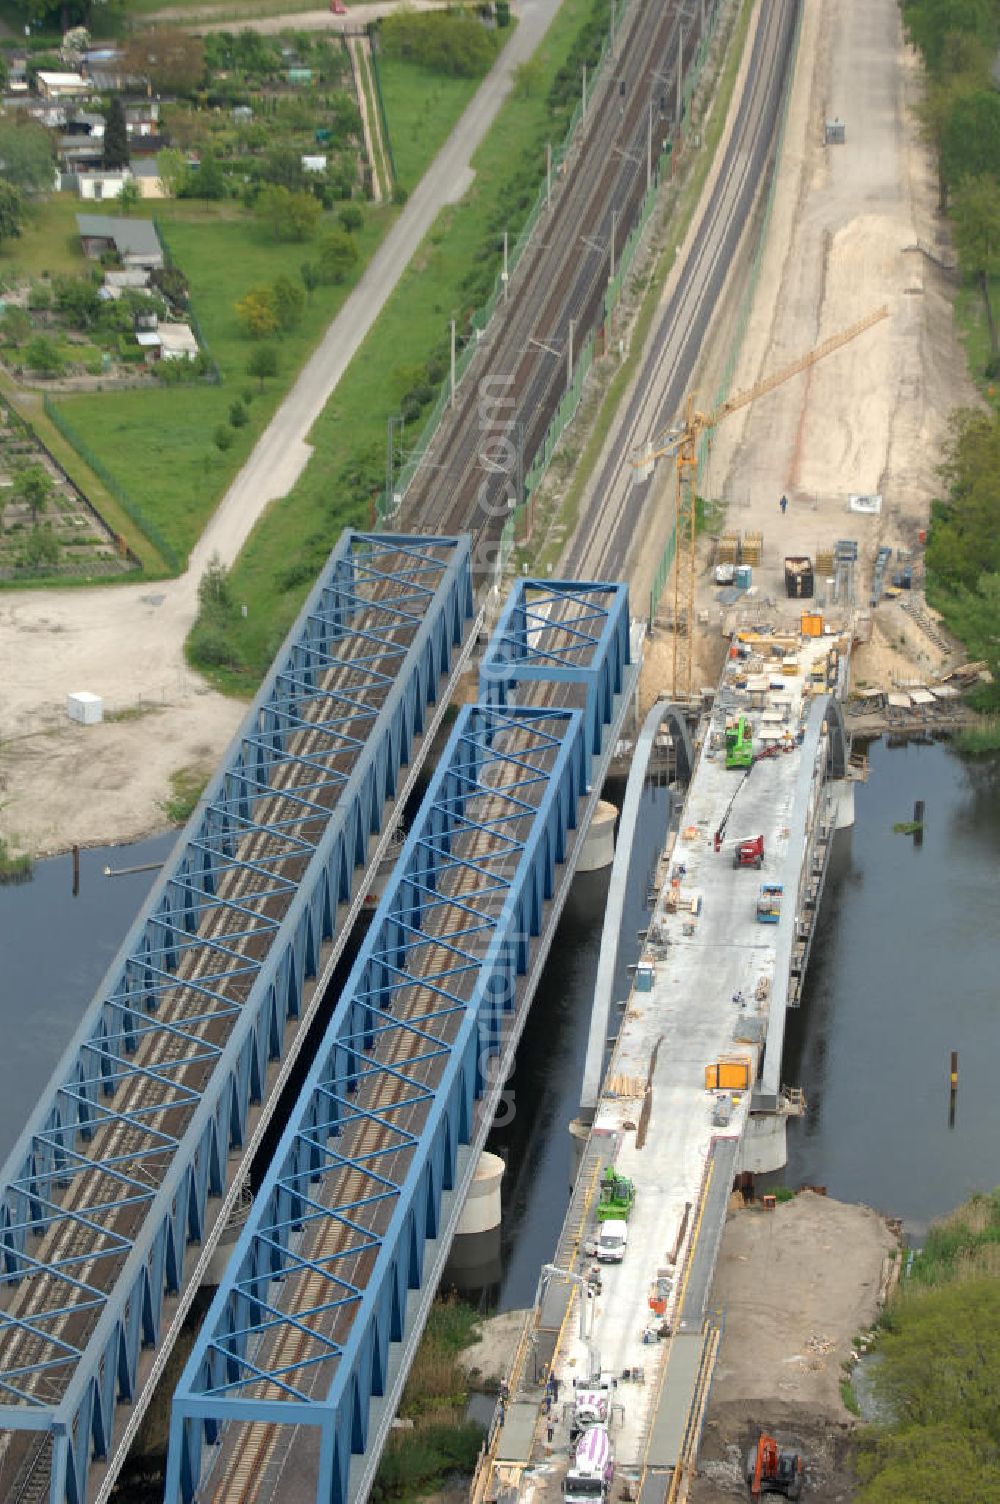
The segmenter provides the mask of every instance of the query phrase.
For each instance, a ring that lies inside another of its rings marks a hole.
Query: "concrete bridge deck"
[[[832,638],[761,637],[729,659],[710,720],[702,726],[702,743],[643,953],[595,1114],[586,1160],[610,1161],[637,1186],[624,1263],[601,1266],[601,1290],[591,1307],[589,1347],[578,1333],[576,1287],[562,1286],[562,1319],[551,1308],[539,1328],[560,1328],[552,1364],[567,1397],[598,1356],[602,1370],[619,1378],[614,1436],[618,1467],[657,1492],[653,1474],[669,1479],[682,1445],[690,1446],[692,1405],[705,1380],[706,1325],[715,1263],[734,1173],[767,1153],[781,1163],[785,1131],[780,1088],[780,1048],[791,975],[816,905],[828,839],[843,792],[847,760],[832,690],[845,645],[831,653]],[[554,1497],[569,1454],[569,1404],[560,1408],[550,1446],[540,1419],[519,1460],[501,1440],[495,1452],[517,1471],[521,1498]],[[755,727],[754,752],[769,743],[779,750],[755,763],[749,777],[725,767],[725,719],[746,713]],[[574,1248],[561,1248],[562,1260],[587,1267],[586,1243],[595,1233],[592,1194],[587,1215],[575,1208]],[[763,882],[782,885],[782,914],[777,925],[757,921],[757,899]],[[706,1069],[730,1059],[744,1075],[743,1089],[707,1090]],[[762,870],[734,866],[734,848],[739,838],[764,836]],[[714,834],[738,788],[721,852],[714,849]],[[765,1092],[760,1074],[764,1065],[776,1084]],[[657,1295],[666,1302],[655,1315],[649,1301]]]

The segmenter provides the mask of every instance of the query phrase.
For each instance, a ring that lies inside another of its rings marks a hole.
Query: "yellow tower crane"
[[[722,420],[828,356],[889,315],[884,306],[826,340],[790,364],[731,397],[707,414],[695,409],[693,394],[687,397],[685,422],[654,439],[653,446],[632,460],[639,480],[648,479],[658,459],[672,454],[675,458],[675,526],[673,692],[690,693],[692,676],[696,542],[696,488],[698,465],[697,448],[701,435],[714,429]]]

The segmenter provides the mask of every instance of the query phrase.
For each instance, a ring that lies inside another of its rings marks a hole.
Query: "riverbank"
[[[801,1452],[807,1463],[809,1497],[831,1504],[854,1497],[853,1433],[858,1422],[844,1404],[840,1385],[858,1333],[869,1330],[877,1318],[890,1267],[899,1248],[897,1236],[885,1218],[866,1206],[852,1205],[807,1191],[768,1211],[758,1202],[745,1207],[735,1198],[725,1229],[714,1289],[714,1303],[725,1311],[725,1325],[712,1385],[696,1478],[688,1495],[694,1504],[718,1504],[747,1495],[743,1467],[746,1452],[763,1429]]]

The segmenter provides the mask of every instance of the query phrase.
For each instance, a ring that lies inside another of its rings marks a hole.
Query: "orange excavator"
[[[805,1463],[801,1455],[793,1451],[780,1449],[777,1439],[763,1432],[759,1438],[756,1449],[749,1452],[747,1459],[746,1474],[751,1497],[757,1499],[765,1492],[782,1494],[793,1501],[800,1498],[804,1482]]]

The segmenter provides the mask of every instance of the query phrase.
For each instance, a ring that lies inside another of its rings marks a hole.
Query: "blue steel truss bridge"
[[[166,1495],[169,1504],[349,1503],[366,1497],[477,1159],[494,1113],[637,674],[625,586],[519,581],[482,660],[479,704],[463,707],[343,993],[175,1395]]]
[[[0,1175],[0,1498],[7,1504],[75,1504],[104,1499],[242,1183],[249,1160],[393,829],[395,806],[405,797],[471,644],[474,624],[468,539],[346,534],[335,549],[234,740]]]

